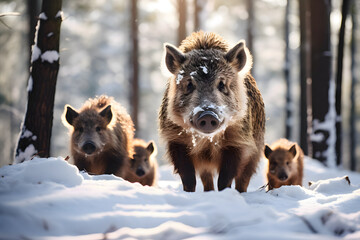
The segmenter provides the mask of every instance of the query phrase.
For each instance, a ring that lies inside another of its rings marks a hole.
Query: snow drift
[[[305,165],[304,187],[296,186],[286,186],[266,192],[261,186],[265,184],[264,166],[266,160],[262,160],[257,174],[253,177],[247,193],[239,194],[235,189],[227,189],[223,191],[202,192],[202,184],[198,183],[197,193],[183,193],[180,179],[173,174],[170,166],[160,167],[159,187],[149,187],[130,183],[112,175],[92,176],[78,171],[76,167],[68,163],[62,158],[35,158],[31,161],[0,168],[0,239],[184,239],[299,239],[360,239],[360,174],[351,172],[326,168],[316,161],[306,158]],[[309,187],[307,181],[313,181]]]

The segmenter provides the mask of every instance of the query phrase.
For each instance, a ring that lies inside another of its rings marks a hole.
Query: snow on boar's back
[[[102,95],[100,97],[86,101],[79,111],[74,110],[70,105],[66,105],[62,118],[63,124],[70,129],[71,141],[70,146],[75,165],[81,170],[85,170],[91,174],[112,174],[123,177],[129,160],[133,155],[133,150],[132,141],[134,133],[134,128],[132,120],[123,107],[118,103],[113,100],[113,98]]]
[[[130,165],[128,170],[127,170],[125,179],[131,182],[138,182],[143,185],[153,186],[156,184],[157,170],[158,166],[156,158],[155,158],[157,151],[154,141],[151,141],[147,143],[141,139],[134,139],[133,143],[135,152],[132,159],[130,161]]]
[[[303,152],[299,145],[286,139],[280,139],[274,143],[270,146],[265,144],[264,153],[265,157],[269,160],[267,172],[268,184],[269,191],[274,188],[278,188],[284,185],[298,185],[302,186],[303,172]]]
[[[243,40],[230,49],[224,39],[214,33],[196,32],[185,39],[178,48],[169,44],[165,44],[165,65],[172,75],[167,84],[159,115],[160,125],[160,134],[167,144],[167,152],[176,172],[181,176],[184,191],[195,191],[196,182],[195,173],[200,175],[205,191],[214,190],[213,174],[218,172],[218,191],[230,186],[235,177],[236,189],[240,192],[246,191],[251,177],[256,170],[264,145],[265,118],[263,101],[254,79],[249,72],[252,66],[252,58]]]

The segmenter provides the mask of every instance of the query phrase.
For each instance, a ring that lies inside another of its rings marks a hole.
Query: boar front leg
[[[203,171],[200,175],[204,188],[204,191],[210,191],[214,190],[213,178],[213,174],[212,173],[207,171]]]
[[[252,176],[256,171],[257,164],[260,158],[261,157],[257,154],[255,154],[248,159],[246,159],[247,165],[241,169],[240,168],[237,177],[236,175],[235,182],[235,187],[240,193],[242,192],[246,192],[251,178]]]
[[[169,154],[171,158],[171,160],[174,166],[175,172],[178,172],[181,178],[183,185],[184,192],[185,191],[190,192],[194,192],[195,190],[196,183],[195,172],[194,166],[189,155],[189,152],[186,145],[185,144],[175,143],[173,142],[169,144],[168,149]]]
[[[219,171],[218,184],[218,190],[220,191],[228,187],[231,187],[231,184],[237,173],[238,166],[240,153],[240,149],[233,147],[228,147],[222,151],[221,159],[221,163]]]

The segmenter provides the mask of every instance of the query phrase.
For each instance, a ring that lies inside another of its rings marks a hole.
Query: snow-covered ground
[[[202,185],[198,180],[197,193],[184,193],[179,178],[173,174],[170,166],[161,166],[158,187],[144,187],[139,184],[132,184],[112,175],[89,176],[85,173],[79,173],[76,167],[68,163],[62,158],[52,158],[44,159],[36,158],[31,161],[0,168],[0,239],[181,239],[317,239],[360,239],[360,174],[341,170],[327,169],[314,160],[306,158],[305,165],[304,187],[296,186],[287,186],[267,192],[260,188],[265,182],[264,170],[265,164],[263,159],[260,165],[258,172],[253,178],[247,193],[239,194],[235,189],[227,189],[221,192],[202,192]],[[344,178],[345,174],[349,177],[350,183]],[[314,182],[308,187],[308,181]]]

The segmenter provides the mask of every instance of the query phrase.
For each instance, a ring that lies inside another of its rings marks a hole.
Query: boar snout
[[[283,172],[280,172],[278,176],[279,180],[284,181],[288,178],[288,174],[287,176],[286,172],[282,171]]]
[[[136,173],[136,175],[140,177],[144,175],[145,173],[145,172],[142,167],[138,167],[140,168],[137,168]]]
[[[194,117],[194,124],[195,128],[202,132],[207,133],[211,133],[215,131],[219,126],[220,125],[220,121],[218,115],[212,110],[205,110],[207,111],[202,111],[197,113]]]
[[[85,153],[91,155],[89,154],[95,153],[93,152],[97,149],[96,148],[95,144],[91,141],[87,141],[82,147],[82,149]]]

